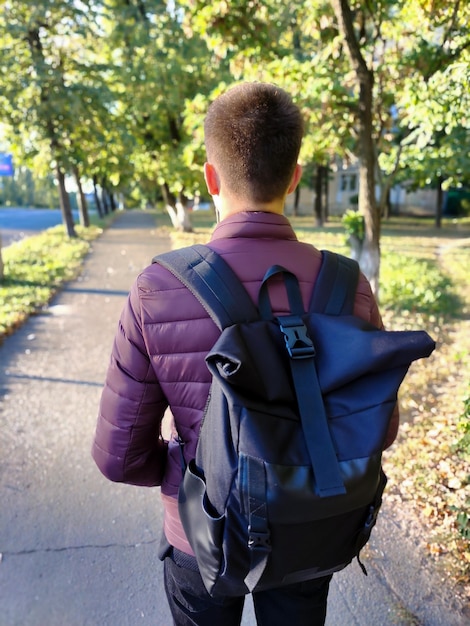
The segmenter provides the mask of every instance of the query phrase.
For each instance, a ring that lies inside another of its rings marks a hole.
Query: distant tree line
[[[14,176],[0,178],[0,206],[15,207],[57,208],[59,198],[53,175],[49,174],[43,177],[35,177],[33,172],[28,168],[24,166],[16,169]]]

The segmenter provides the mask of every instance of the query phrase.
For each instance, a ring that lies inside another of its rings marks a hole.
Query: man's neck
[[[214,197],[214,202],[219,215],[220,221],[231,215],[243,212],[268,212],[282,215],[284,211],[285,198],[277,199],[275,201],[264,203],[257,202],[236,198],[231,198],[219,196]]]

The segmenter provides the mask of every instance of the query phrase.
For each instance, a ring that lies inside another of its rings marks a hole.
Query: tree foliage
[[[470,6],[462,0],[383,0],[372,4],[363,0],[293,0],[289,3],[270,0],[215,0],[211,3],[195,0],[168,3],[162,0],[57,0],[34,4],[29,0],[3,0],[5,19],[0,26],[4,54],[0,77],[1,121],[10,125],[9,138],[17,157],[43,173],[53,167],[60,182],[65,174],[92,181],[106,204],[120,193],[130,204],[152,204],[163,198],[177,226],[190,229],[185,208],[187,201],[203,191],[201,169],[204,158],[201,126],[208,102],[231,83],[241,80],[273,81],[292,93],[305,115],[308,129],[300,157],[309,176],[319,176],[336,158],[358,158],[360,170],[359,210],[364,217],[365,233],[361,262],[370,279],[377,285],[380,255],[380,223],[390,188],[400,179],[418,185],[433,183],[446,186],[464,183],[468,167],[469,33]],[[67,194],[61,195],[67,216]]]

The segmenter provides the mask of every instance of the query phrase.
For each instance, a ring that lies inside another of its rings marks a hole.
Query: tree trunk
[[[329,164],[324,167],[324,195],[325,199],[324,206],[324,222],[328,222],[329,218]]]
[[[386,178],[381,172],[380,168],[377,167],[377,171],[380,187],[380,195],[378,205],[379,214],[387,220],[391,215],[391,203],[390,199],[391,193],[391,189],[393,185],[400,167],[401,156],[403,149],[403,144],[401,143],[398,148],[394,165],[393,170]],[[375,158],[375,164],[377,165],[377,158]]]
[[[322,176],[322,167],[319,165],[316,166],[315,185],[315,197],[314,208],[315,220],[316,226],[320,227],[323,225],[322,198],[323,183]]]
[[[441,228],[442,221],[443,199],[443,193],[442,184],[443,180],[440,176],[438,180],[437,191],[436,205],[435,228]]]
[[[86,198],[83,189],[77,165],[73,169],[78,192],[79,221],[81,226],[86,228],[90,226],[90,223]]]
[[[294,192],[294,199],[293,212],[294,216],[298,216],[299,212],[300,192],[300,187],[298,184]]]
[[[39,99],[46,112],[43,120],[46,124],[47,133],[47,137],[50,143],[51,152],[56,161],[56,177],[58,182],[59,198],[63,222],[66,228],[67,234],[70,238],[76,237],[69,197],[65,187],[65,175],[60,166],[61,144],[58,134],[49,110],[50,91],[50,82],[48,81],[40,85],[39,94]],[[26,37],[33,62],[39,76],[46,64],[45,61],[39,26],[34,24],[28,31]]]
[[[108,198],[106,188],[103,180],[101,183],[101,199],[105,215],[109,215],[110,209],[108,202]]]
[[[108,194],[112,211],[115,212],[117,208],[117,205],[115,201],[114,194],[110,192],[108,192]]]
[[[180,199],[176,203],[176,213],[177,217],[178,229],[184,232],[189,232],[187,233],[193,232],[193,229],[188,209]]]
[[[98,214],[100,218],[103,218],[104,216],[103,208],[102,207],[101,202],[98,191],[97,180],[95,175],[93,178],[93,188],[94,198]]]
[[[375,171],[376,167],[375,148],[373,134],[373,89],[374,77],[373,72],[369,69],[361,52],[360,46],[354,28],[353,17],[348,0],[331,0],[338,22],[339,29],[345,41],[346,46],[359,88],[359,98],[356,116],[358,127],[359,190],[358,210],[364,216],[365,234],[360,260],[361,269],[370,282],[374,294],[378,299],[379,285],[380,259],[380,215],[375,196]]]
[[[66,228],[66,231],[69,238],[73,238],[77,237],[74,227],[73,217],[69,197],[65,187],[65,175],[59,164],[56,165],[56,173],[58,184],[60,206],[63,222]]]
[[[385,200],[384,205],[381,211],[381,214],[384,219],[389,219],[391,215],[391,209],[390,192],[390,188],[388,188],[386,192]]]
[[[375,181],[374,174],[375,170],[373,157],[373,153],[368,153],[366,148],[362,146],[361,153],[359,159],[359,178],[360,182],[359,189],[359,199],[358,210],[364,217],[364,239],[359,263],[363,272],[370,282],[374,294],[378,299],[379,285],[380,255],[380,214],[375,199]],[[360,130],[364,144],[367,145],[367,133],[361,128]]]
[[[184,201],[182,193],[178,199],[178,201],[170,191],[167,183],[164,183],[161,188],[166,210],[170,217],[173,227],[177,230],[183,232],[193,232],[190,216]]]
[[[359,262],[362,253],[363,241],[355,235],[350,235],[348,242],[349,242],[350,246],[350,254],[351,258]]]

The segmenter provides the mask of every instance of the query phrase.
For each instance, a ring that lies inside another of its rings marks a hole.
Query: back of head
[[[284,196],[290,184],[298,158],[303,134],[303,120],[299,109],[285,91],[273,85],[264,83],[244,83],[234,87],[219,97],[210,105],[205,122],[205,141],[208,161],[213,164],[221,176],[222,182],[231,192],[254,202],[268,202]]]

